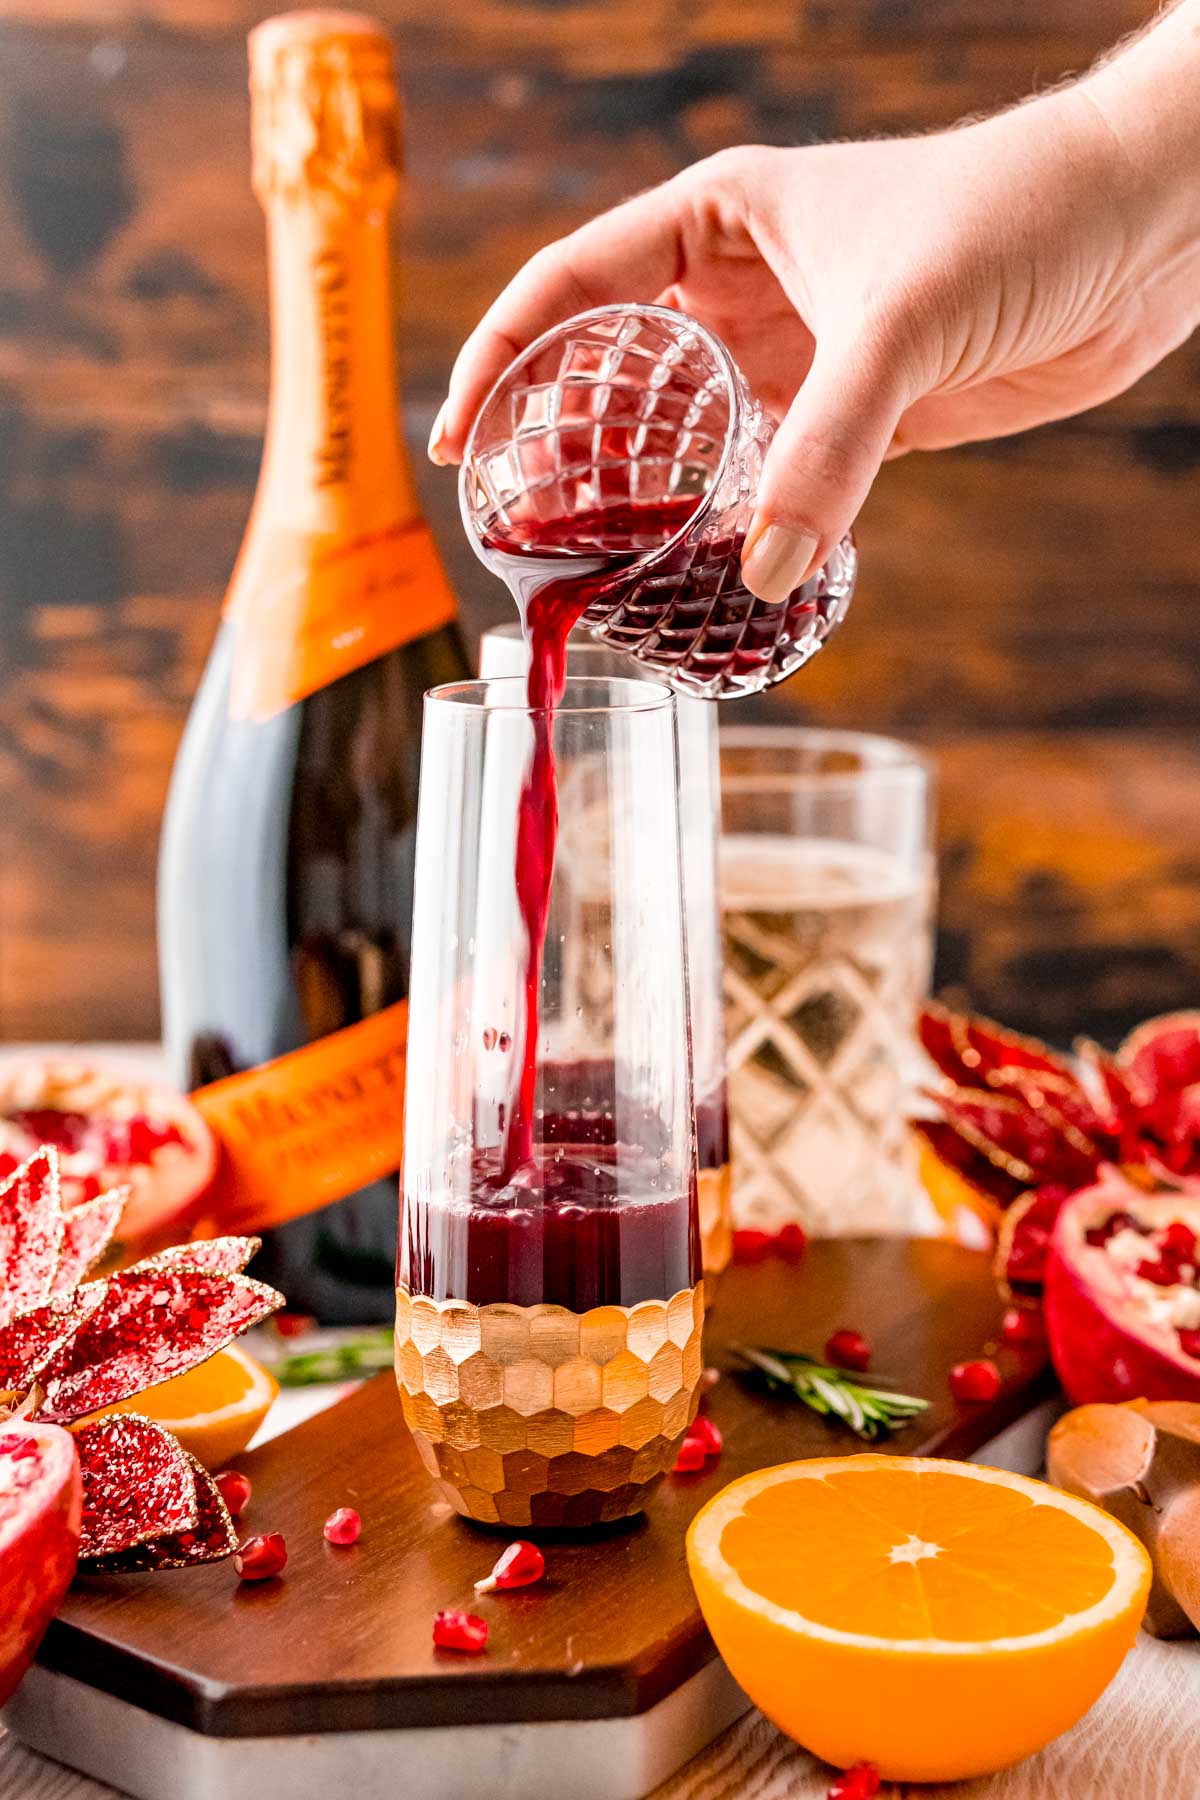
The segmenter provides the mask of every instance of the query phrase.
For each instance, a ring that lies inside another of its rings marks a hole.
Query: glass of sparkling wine
[[[703,1267],[711,1301],[717,1277],[730,1261],[732,1242],[732,1194],[723,1015],[721,930],[717,894],[717,847],[720,825],[717,711],[713,703],[677,693],[675,702],[680,766],[680,824],[698,1168],[698,1195]],[[602,879],[608,832],[607,811],[592,771],[592,794],[576,792],[562,794],[559,855],[568,862],[580,905],[585,904],[587,861],[597,862]],[[651,674],[624,653],[581,632],[568,640],[568,674],[605,679],[653,679]],[[524,676],[528,666],[528,646],[519,621],[487,629],[480,639],[479,672],[482,678]],[[576,965],[574,975],[582,1004],[593,1006],[611,992],[612,962],[592,944],[586,966]],[[572,942],[582,947],[585,935],[574,933]]]
[[[528,707],[523,679],[459,683],[426,695],[420,778],[395,1363],[403,1407],[421,1457],[457,1511],[482,1522],[524,1528],[592,1525],[638,1512],[668,1468],[698,1404],[704,1302],[697,1209],[674,700],[657,682],[569,677],[554,715]],[[562,820],[538,971],[522,906],[531,860],[525,831],[529,774],[549,733]],[[597,967],[606,975],[590,992],[583,977]],[[585,829],[588,811],[605,825],[594,837]]]
[[[918,1061],[913,1024],[931,976],[935,890],[932,769],[919,752],[897,741],[860,734],[763,726],[721,729],[722,831],[719,862],[736,1224],[773,1233],[792,1220],[821,1236],[918,1229],[926,1214],[905,1124]]]

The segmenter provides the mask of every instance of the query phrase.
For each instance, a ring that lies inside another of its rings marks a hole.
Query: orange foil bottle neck
[[[250,39],[254,183],[268,219],[271,326],[271,374],[266,445],[256,510],[297,531],[370,531],[416,513],[413,485],[398,426],[391,300],[390,214],[399,171],[399,110],[389,40],[370,21],[349,13],[288,14],[259,26]]]
[[[399,176],[399,110],[390,43],[379,26],[355,13],[285,14],[256,28],[250,39],[254,183],[268,222],[271,341],[270,391],[263,460],[252,516],[226,600],[225,615],[238,626],[230,702],[232,716],[263,719],[403,643],[437,630],[455,616],[454,597],[420,511],[399,424],[392,317],[390,216]]]

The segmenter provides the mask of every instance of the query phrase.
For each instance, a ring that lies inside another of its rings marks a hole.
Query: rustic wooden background
[[[158,822],[174,746],[205,654],[251,497],[264,411],[267,342],[261,218],[249,190],[243,33],[271,8],[246,0],[0,0],[0,1035],[11,1037],[149,1037],[157,1026],[152,887]],[[1061,1038],[1083,1027],[1109,1038],[1141,1013],[1200,1002],[1200,341],[1192,342],[1124,399],[1083,419],[992,446],[905,460],[886,469],[860,521],[863,585],[837,646],[769,702],[769,713],[900,732],[937,749],[942,773],[943,937],[939,980],[988,1009]],[[423,440],[455,348],[486,302],[532,248],[621,196],[726,143],[785,142],[937,125],[1055,79],[1143,20],[1150,0],[444,0],[374,0],[402,46],[410,178],[400,315],[411,436]],[[422,490],[475,630],[507,610],[460,542],[451,476],[420,464]]]

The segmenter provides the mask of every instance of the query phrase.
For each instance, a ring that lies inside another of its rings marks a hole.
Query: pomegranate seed
[[[880,1775],[875,1765],[867,1762],[859,1762],[843,1772],[828,1789],[828,1800],[870,1800],[880,1792]]]
[[[957,1401],[980,1403],[994,1399],[1001,1387],[1001,1376],[996,1364],[988,1358],[956,1364],[950,1372],[949,1381],[950,1391]]]
[[[326,1520],[323,1527],[323,1535],[326,1542],[338,1547],[347,1547],[356,1543],[361,1533],[361,1518],[357,1511],[348,1507],[342,1507],[335,1510]]]
[[[779,1255],[790,1261],[800,1261],[807,1251],[807,1236],[802,1226],[795,1222],[790,1222],[782,1227],[775,1239],[775,1246]]]
[[[772,1241],[770,1235],[763,1231],[750,1229],[740,1229],[733,1232],[733,1260],[738,1263],[751,1263],[760,1261],[768,1253]]]
[[[509,1545],[500,1556],[488,1576],[475,1583],[475,1591],[482,1594],[495,1590],[509,1590],[529,1585],[541,1579],[545,1571],[545,1560],[539,1548],[528,1541],[518,1540]]]
[[[832,1334],[825,1344],[825,1355],[828,1362],[840,1367],[861,1372],[869,1369],[874,1350],[868,1339],[858,1332],[850,1329],[840,1329]]]
[[[1136,1275],[1141,1279],[1156,1285],[1165,1286],[1175,1285],[1179,1278],[1178,1266],[1173,1262],[1163,1257],[1154,1260],[1144,1259],[1136,1266]]]
[[[316,1325],[316,1319],[310,1315],[284,1310],[275,1314],[272,1323],[277,1334],[284,1339],[292,1339],[300,1337],[311,1331]]]
[[[720,1455],[723,1447],[723,1436],[720,1430],[712,1420],[703,1414],[696,1418],[688,1429],[685,1441],[689,1439],[698,1441],[703,1448],[706,1458],[714,1458]]]
[[[1093,1247],[1103,1246],[1112,1237],[1122,1230],[1132,1230],[1141,1235],[1146,1235],[1145,1227],[1128,1211],[1117,1211],[1109,1216],[1102,1225],[1090,1229],[1086,1234],[1087,1243]]]
[[[1200,1329],[1181,1329],[1178,1334],[1182,1351],[1187,1355],[1200,1361]]]
[[[489,1628],[486,1621],[461,1609],[447,1609],[436,1613],[433,1625],[433,1641],[436,1647],[469,1653],[478,1653],[485,1650]]]
[[[281,1573],[289,1558],[284,1538],[281,1533],[270,1533],[247,1538],[234,1555],[234,1568],[241,1579],[252,1581],[268,1579]]]
[[[685,1474],[697,1472],[703,1468],[708,1454],[703,1440],[695,1436],[689,1431],[681,1444],[672,1470],[672,1474]]]
[[[1197,1262],[1197,1234],[1183,1221],[1174,1221],[1166,1227],[1161,1239],[1162,1253],[1183,1262]]]
[[[239,1518],[245,1511],[251,1497],[252,1485],[249,1477],[235,1469],[228,1469],[218,1473],[214,1478],[215,1483],[228,1510],[233,1518]]]
[[[1045,1340],[1044,1322],[1040,1310],[1033,1307],[1013,1307],[1006,1311],[1001,1328],[1001,1337],[1005,1343],[1014,1346],[1041,1345]]]

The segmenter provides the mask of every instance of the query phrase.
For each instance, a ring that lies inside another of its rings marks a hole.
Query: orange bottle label
[[[418,516],[404,523],[356,536],[333,535],[302,543],[285,534],[261,539],[243,581],[235,582],[227,612],[235,624],[236,640],[229,705],[231,718],[265,721],[356,668],[450,623],[457,605],[427,524]]]
[[[407,1001],[401,1001],[366,1019],[248,1071],[236,1074],[193,1092],[191,1098],[223,1146],[222,1162],[202,1228],[204,1234],[259,1232],[326,1205],[398,1170],[402,1156]]]

